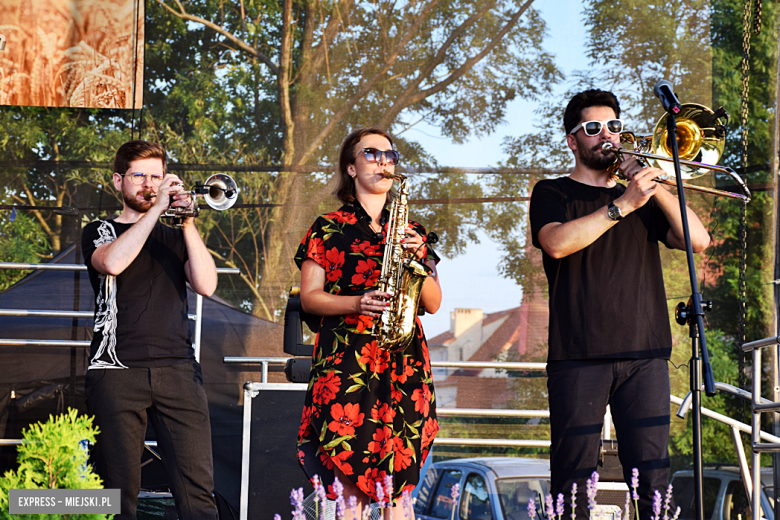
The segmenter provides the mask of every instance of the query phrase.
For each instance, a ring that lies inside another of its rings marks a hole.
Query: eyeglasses
[[[162,174],[147,174],[139,172],[132,173],[127,173],[122,176],[129,177],[134,185],[143,185],[148,175],[151,179],[152,183],[156,186],[160,185],[163,179],[164,175]]]
[[[582,127],[587,136],[595,136],[600,134],[604,126],[606,126],[607,131],[612,134],[619,134],[623,128],[623,119],[613,119],[606,121],[586,121],[581,123],[574,127],[570,133],[572,135],[576,133]]]
[[[377,163],[381,161],[383,155],[385,156],[386,160],[394,165],[398,164],[400,157],[400,153],[394,150],[387,150],[385,151],[374,148],[363,148],[362,151],[366,159],[370,163]]]

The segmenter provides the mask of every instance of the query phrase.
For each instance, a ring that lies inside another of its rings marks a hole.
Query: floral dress
[[[314,347],[312,367],[297,443],[299,461],[309,478],[318,475],[333,499],[334,464],[375,502],[377,483],[384,485],[385,477],[392,474],[395,498],[414,488],[439,426],[436,418],[432,377],[428,349],[419,318],[414,341],[401,353],[391,354],[377,347],[376,337],[372,335],[373,317],[357,314],[323,317]],[[297,251],[295,261],[300,268],[306,258],[316,261],[326,272],[325,291],[333,294],[352,295],[374,290],[381,272],[384,249],[384,234],[374,233],[369,226],[370,218],[357,202],[319,217],[308,231]],[[439,261],[432,249],[426,247],[426,260]],[[415,230],[425,237],[423,226],[410,221]]]

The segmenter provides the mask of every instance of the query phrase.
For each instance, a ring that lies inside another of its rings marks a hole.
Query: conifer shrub
[[[80,520],[91,520],[106,519],[107,515],[9,515],[9,489],[102,489],[102,480],[93,472],[88,460],[87,443],[94,443],[99,429],[93,425],[93,417],[79,416],[77,410],[69,408],[67,413],[55,417],[50,415],[47,422],[33,424],[23,430],[23,442],[18,448],[17,458],[19,465],[17,469],[8,471],[0,478],[0,520],[52,520],[57,519]]]

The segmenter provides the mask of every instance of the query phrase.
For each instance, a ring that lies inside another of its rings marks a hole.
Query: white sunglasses
[[[607,131],[612,134],[618,134],[622,132],[624,121],[621,119],[613,119],[606,121],[585,121],[574,127],[570,133],[572,135],[576,133],[581,127],[587,136],[595,136],[600,134],[603,127],[606,127]]]

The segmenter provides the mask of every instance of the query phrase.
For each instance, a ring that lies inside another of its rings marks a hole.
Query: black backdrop
[[[216,489],[238,510],[239,504],[242,426],[243,412],[243,383],[248,380],[260,382],[260,366],[224,365],[223,356],[286,356],[282,350],[282,326],[241,312],[218,298],[204,298],[201,355],[201,361],[211,417]],[[49,414],[61,413],[70,405],[84,411],[84,376],[88,361],[86,348],[33,347],[0,347],[0,438],[21,438],[21,429],[33,422],[47,419]],[[0,309],[93,310],[93,293],[86,272],[60,271],[37,271],[0,294]],[[91,340],[92,319],[14,317],[0,316],[0,337],[8,339],[32,339]],[[295,461],[295,442],[302,404],[293,411],[287,404],[283,420],[292,421],[291,434],[276,437],[278,453],[290,452],[287,460]],[[0,447],[0,473],[15,466],[16,447]],[[78,249],[72,245],[52,262],[64,264],[81,263]],[[144,485],[162,484],[161,478],[151,463],[144,471]],[[269,382],[286,382],[282,371],[269,371]],[[305,485],[303,474],[296,464],[289,471]],[[190,291],[190,313],[195,311],[195,294]],[[276,421],[259,421],[272,428],[279,425],[278,417]],[[280,471],[279,465],[275,464],[269,471]],[[289,489],[283,495],[289,504]],[[219,275],[221,280],[231,275]],[[150,430],[149,440],[155,438]],[[288,512],[288,507],[277,512]]]

